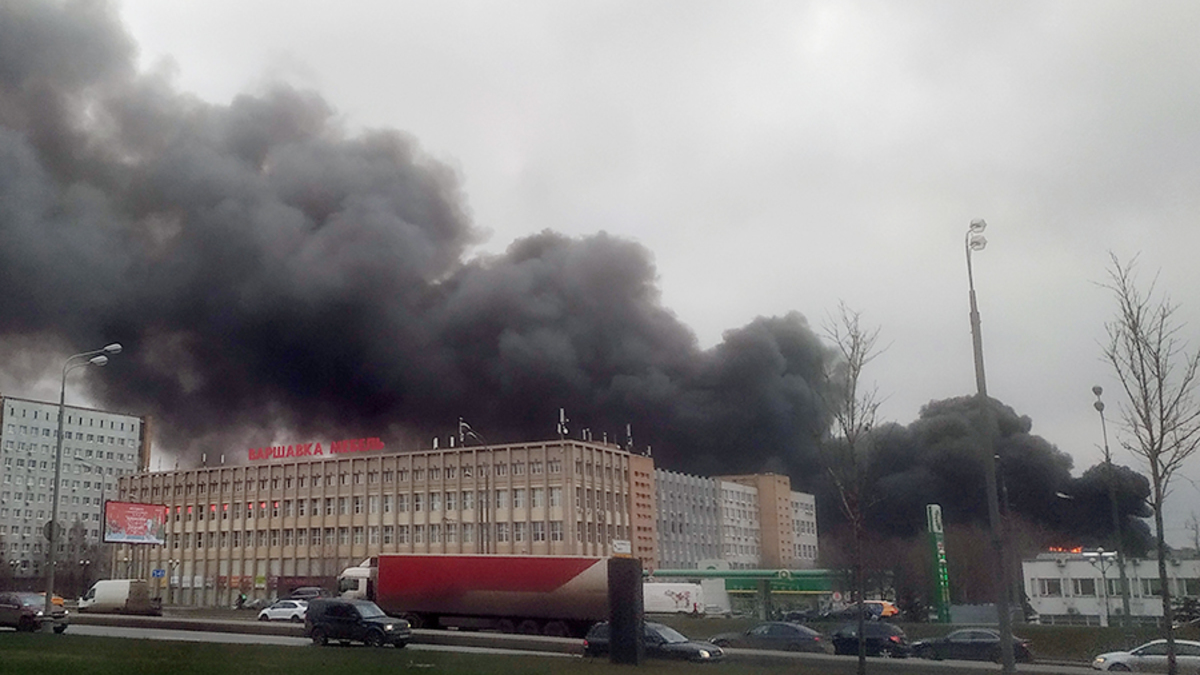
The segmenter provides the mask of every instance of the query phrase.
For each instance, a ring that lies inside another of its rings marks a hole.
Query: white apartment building
[[[1035,559],[1022,561],[1025,591],[1042,624],[1095,625],[1106,626],[1117,621],[1123,610],[1123,601],[1120,590],[1119,571],[1115,557],[1111,552],[1093,551],[1044,552]],[[1138,623],[1156,624],[1163,616],[1157,559],[1127,559],[1126,574],[1130,587],[1130,616]],[[1167,568],[1169,589],[1173,597],[1200,597],[1200,560],[1168,560]]]
[[[58,427],[58,404],[0,396],[0,559],[14,577],[34,577],[42,575],[47,545],[42,531],[51,514]],[[120,476],[132,474],[142,467],[150,451],[145,418],[115,412],[68,406],[65,410],[59,515],[59,520],[68,534],[60,540],[57,555],[68,556],[82,547],[99,544],[103,528],[101,522],[102,504],[105,499],[115,499],[117,482]]]

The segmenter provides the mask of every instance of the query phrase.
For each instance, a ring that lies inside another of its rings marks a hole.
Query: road
[[[274,635],[210,632],[134,627],[72,624],[69,629],[71,634],[131,639],[148,639],[235,644],[264,644],[307,647],[313,644],[308,638]],[[455,645],[413,644],[405,648],[410,650],[445,651],[476,653],[549,656],[579,658],[570,654]]]

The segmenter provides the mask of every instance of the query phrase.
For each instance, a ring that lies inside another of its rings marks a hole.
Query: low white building
[[[1040,624],[1093,625],[1107,626],[1124,612],[1116,557],[1112,552],[1071,550],[1046,552],[1022,563],[1024,588],[1032,608],[1038,613]],[[1136,623],[1155,624],[1161,620],[1163,612],[1156,559],[1126,559],[1126,575],[1130,588],[1130,615]],[[1200,560],[1167,560],[1168,588],[1173,598],[1187,596],[1200,597]]]

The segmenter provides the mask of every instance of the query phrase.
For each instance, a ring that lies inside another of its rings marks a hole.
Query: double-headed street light
[[[57,546],[62,527],[57,523],[61,484],[61,472],[65,416],[65,385],[67,374],[73,369],[92,365],[101,367],[107,364],[109,355],[119,354],[123,347],[118,343],[112,343],[100,349],[72,355],[65,360],[62,371],[59,407],[54,479],[52,493],[51,518],[46,528],[46,537],[49,541],[49,550],[46,558],[47,566],[47,582],[45,596],[45,616],[52,616]],[[48,621],[43,624],[43,629],[47,632],[53,629],[53,622]]]
[[[972,252],[984,249],[987,242],[982,233],[987,225],[984,220],[978,219],[971,222],[965,236],[965,248],[969,286],[970,324],[972,336],[978,403],[983,420],[984,431],[982,439],[987,500],[992,539],[997,565],[997,597],[996,604],[999,624],[1002,670],[1006,675],[1015,672],[1011,619],[1009,610],[1007,565],[1005,561],[994,449],[994,425],[987,393],[984,367],[980,319],[973,280]]]
[[[1103,447],[1107,477],[1107,485],[1113,523],[1116,548],[1116,557],[1119,573],[1119,579],[1122,602],[1122,609],[1121,624],[1128,628],[1130,619],[1130,595],[1126,571],[1121,523],[1121,518],[1118,507],[1116,491],[1116,477],[1107,437],[1106,421],[1104,413],[1105,405],[1101,398],[1103,391],[1102,386],[1096,385],[1091,389],[1096,397],[1094,407],[1100,416],[1104,446]],[[1132,637],[1127,632],[1126,637],[1127,642],[1131,641]],[[1128,649],[1133,644],[1125,644]]]

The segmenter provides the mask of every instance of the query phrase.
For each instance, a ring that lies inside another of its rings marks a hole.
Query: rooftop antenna
[[[438,449],[439,438],[434,436],[433,441],[433,449]]]
[[[469,437],[473,438],[479,443],[485,445],[487,444],[486,440],[479,434],[473,430],[469,424],[465,422],[463,418],[459,417],[459,441],[461,446],[465,447],[467,444],[466,439]]]
[[[561,442],[568,434],[568,429],[567,424],[569,420],[565,414],[565,409],[560,407],[559,414],[559,418],[557,431]]]
[[[626,451],[632,452],[634,448],[634,440],[633,440],[631,423],[627,423],[626,428]]]

